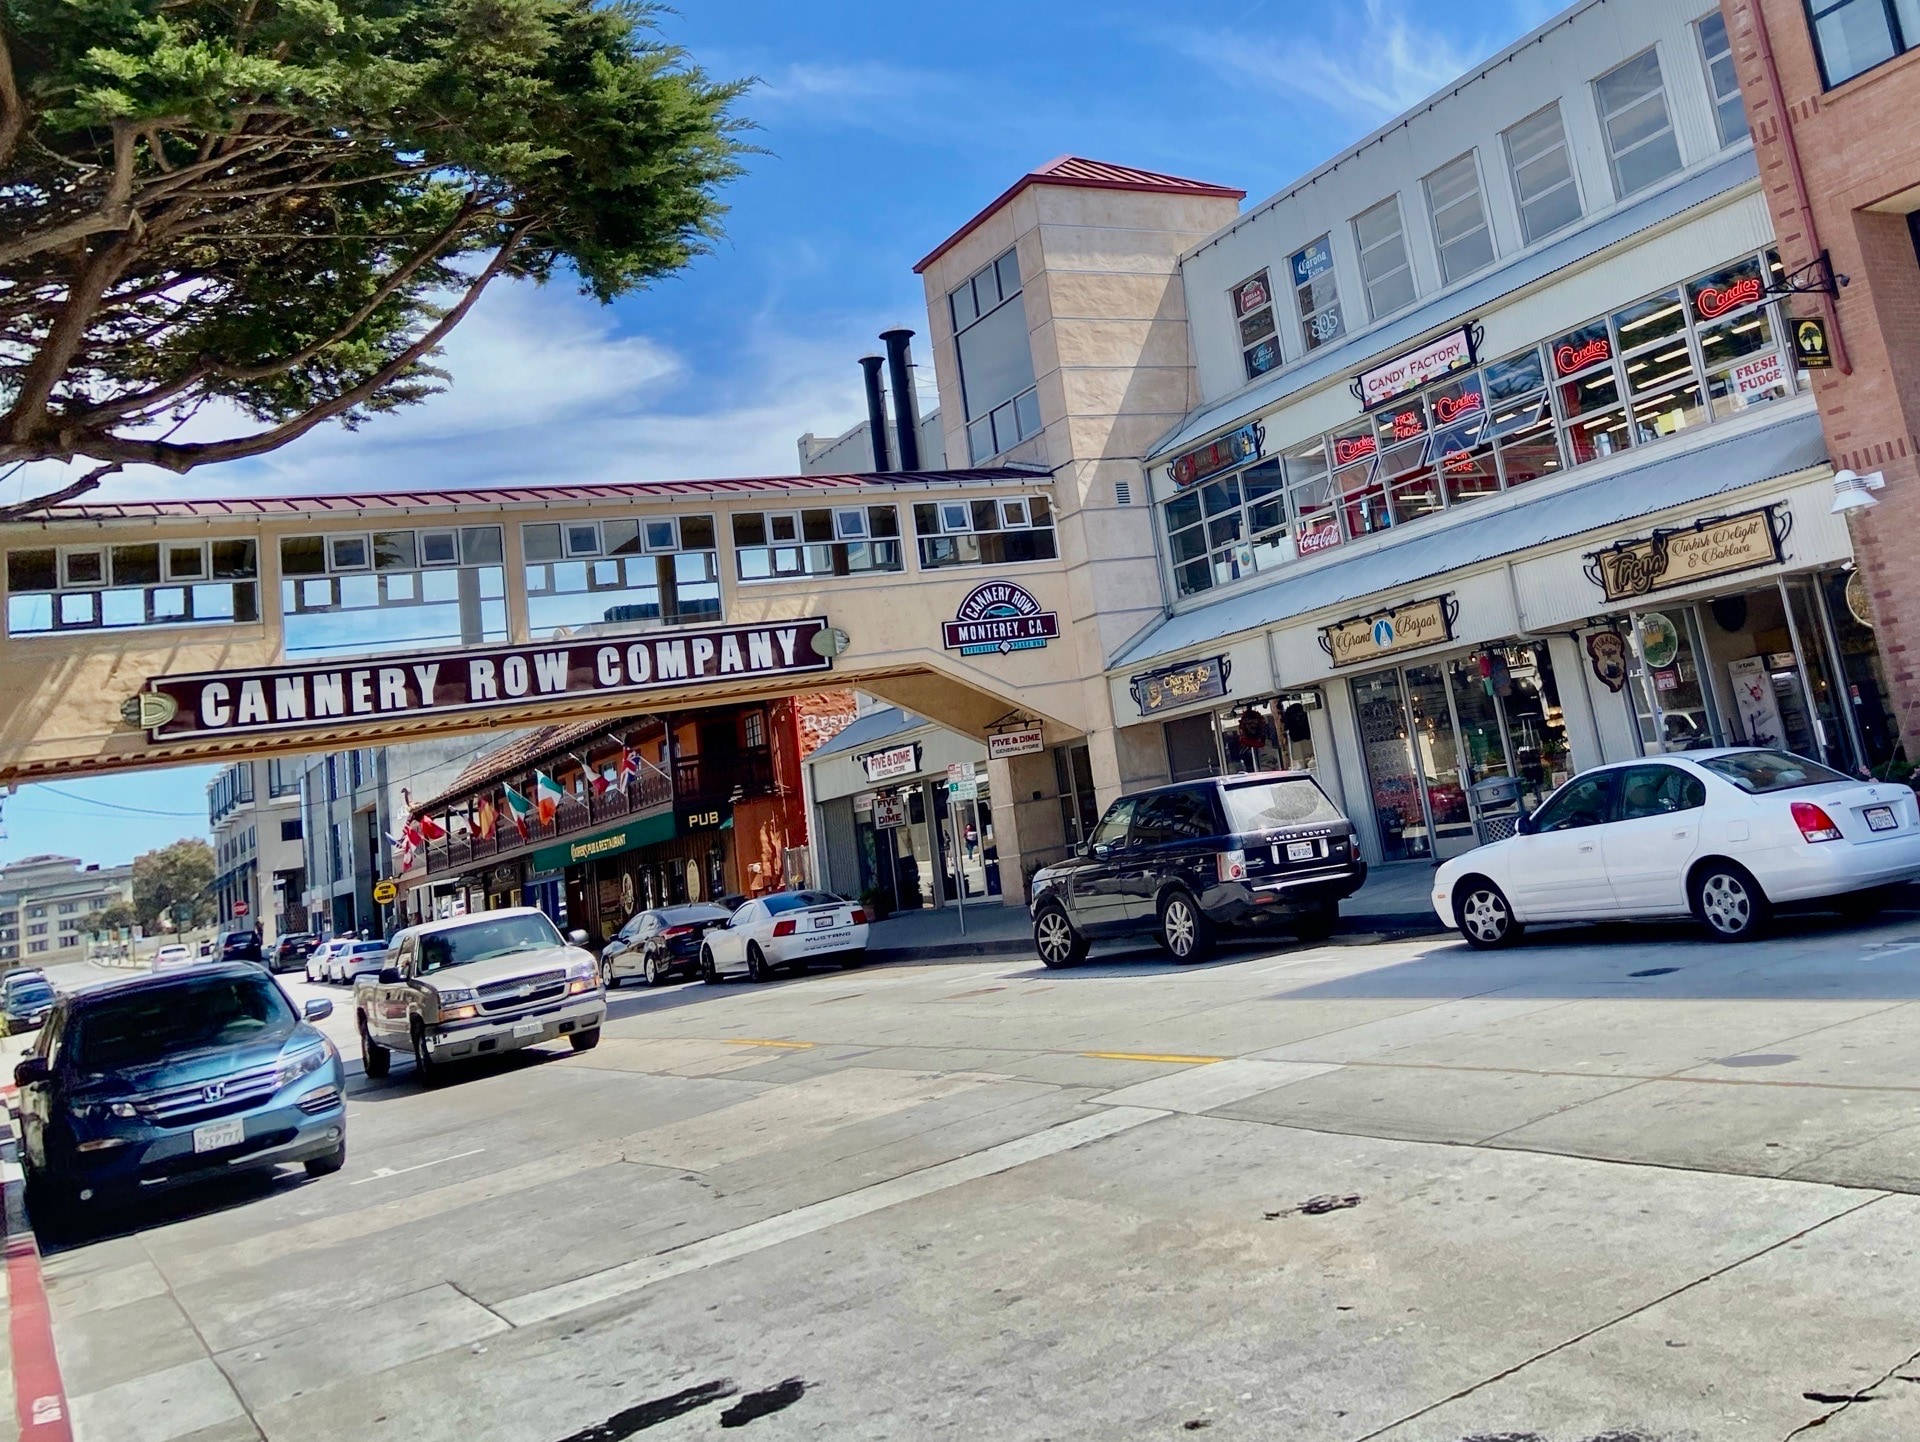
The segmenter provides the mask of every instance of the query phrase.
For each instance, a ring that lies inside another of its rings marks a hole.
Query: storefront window
[[[1648,755],[1720,745],[1718,719],[1700,669],[1701,646],[1692,607],[1676,607],[1666,611],[1637,612],[1632,616],[1633,664],[1630,675],[1643,748]]]
[[[1899,729],[1888,705],[1889,695],[1874,634],[1864,575],[1852,568],[1830,572],[1818,578],[1818,587],[1837,653],[1838,668],[1866,768],[1874,776],[1887,777],[1900,751]]]
[[[1063,833],[1070,848],[1081,844],[1089,837],[1101,814],[1091,772],[1090,753],[1085,743],[1055,748],[1053,754],[1056,773],[1057,793],[1061,805]]]
[[[1001,894],[998,856],[995,842],[990,792],[983,767],[976,767],[976,801],[951,800],[942,784],[934,787],[934,807],[939,832],[945,890],[949,899],[963,890],[965,900],[984,900]]]
[[[1352,684],[1375,820],[1385,861],[1392,861],[1428,856],[1431,848],[1410,742],[1406,708],[1397,669],[1355,678]]]
[[[1199,714],[1164,723],[1164,734],[1172,781],[1184,781],[1219,774],[1221,768],[1212,714]]]

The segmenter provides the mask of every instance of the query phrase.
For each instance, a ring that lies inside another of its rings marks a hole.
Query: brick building
[[[1794,298],[1795,316],[1822,320],[1833,365],[1813,372],[1815,393],[1834,467],[1884,478],[1884,487],[1863,493],[1878,502],[1849,512],[1853,542],[1908,759],[1920,758],[1920,685],[1913,658],[1920,649],[1920,572],[1912,566],[1913,537],[1920,528],[1920,211],[1920,132],[1911,121],[1920,103],[1920,15],[1899,0],[1723,0],[1722,5],[1780,251],[1789,272],[1812,266],[1808,280],[1825,280],[1822,256],[1847,283]]]

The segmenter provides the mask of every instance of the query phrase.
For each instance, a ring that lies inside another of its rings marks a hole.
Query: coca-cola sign
[[[1389,403],[1447,376],[1472,367],[1477,363],[1478,328],[1470,323],[1362,372],[1353,380],[1352,389],[1364,407],[1370,410]]]

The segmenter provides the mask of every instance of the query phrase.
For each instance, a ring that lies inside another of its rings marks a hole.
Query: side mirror
[[[1537,833],[1539,828],[1532,814],[1523,814],[1516,822],[1515,830],[1517,835],[1532,835]]]
[[[16,1087],[23,1087],[49,1080],[50,1070],[46,1057],[30,1056],[18,1063],[14,1071],[14,1079]]]
[[[303,1019],[310,1022],[324,1019],[332,1015],[335,1004],[329,999],[317,998],[306,1001],[302,1010]]]
[[[589,937],[584,929],[574,929],[567,933],[567,939],[573,946],[584,947],[588,944]]]
[[[1080,843],[1074,847],[1074,856],[1081,858],[1090,858],[1092,855],[1092,847],[1090,843]]]
[[[387,966],[381,969],[378,974],[378,983],[384,985],[398,984],[402,979],[398,968]]]

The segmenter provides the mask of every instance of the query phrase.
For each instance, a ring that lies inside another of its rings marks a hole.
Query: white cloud
[[[1187,31],[1174,34],[1173,42],[1192,59],[1226,67],[1288,99],[1309,101],[1346,116],[1376,122],[1400,113],[1454,79],[1484,50],[1464,44],[1381,0],[1366,0],[1359,6],[1324,7],[1320,13],[1330,21],[1319,35],[1296,28],[1286,38],[1262,41],[1240,32]]]

